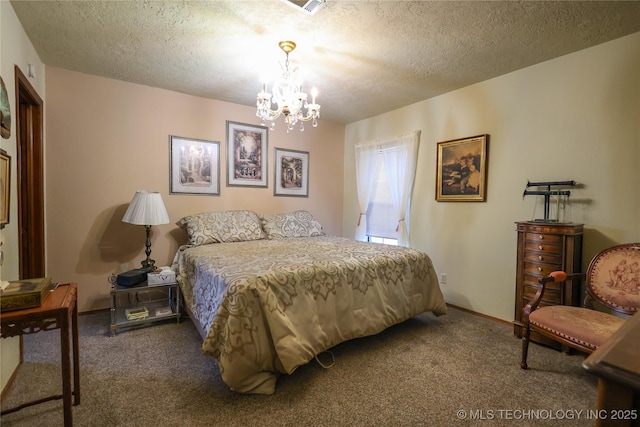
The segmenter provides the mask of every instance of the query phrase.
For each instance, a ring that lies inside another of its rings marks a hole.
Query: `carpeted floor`
[[[109,338],[109,313],[103,312],[80,316],[81,404],[73,408],[74,425],[79,426],[391,426],[510,425],[524,426],[543,425],[581,426],[594,424],[586,412],[596,406],[597,379],[580,368],[584,355],[567,355],[535,344],[530,347],[528,372],[519,368],[521,342],[513,336],[510,326],[451,308],[446,316],[421,315],[374,336],[348,342],[331,349],[336,359],[332,368],[324,369],[315,360],[290,375],[281,377],[274,396],[242,395],[232,391],[221,381],[215,360],[200,353],[201,339],[191,321],[161,323],[151,327],[126,331]],[[14,384],[2,403],[3,410],[25,401],[61,392],[59,365],[59,331],[26,335],[24,349],[25,362],[19,369]],[[1,426],[62,426],[62,400],[56,400],[1,417]]]

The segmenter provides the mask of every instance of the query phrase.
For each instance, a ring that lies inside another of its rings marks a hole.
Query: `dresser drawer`
[[[535,275],[525,274],[524,276],[523,285],[527,285],[533,287],[537,287],[539,283],[539,279],[545,275]],[[562,283],[554,282],[550,282],[546,284],[546,290],[560,290],[564,286]]]
[[[524,247],[525,251],[534,252],[542,252],[557,253],[561,253],[563,249],[561,245],[553,244],[549,242],[539,241],[531,242],[533,241],[526,241]]]
[[[563,236],[558,234],[551,234],[535,233],[527,232],[525,235],[525,240],[532,242],[542,242],[559,244],[563,241]]]
[[[528,262],[524,262],[524,271],[525,275],[534,275],[538,277],[546,276],[555,271],[561,270],[561,264],[534,263]]]
[[[525,251],[524,256],[524,260],[532,262],[544,263],[557,264],[559,267],[562,263],[562,254],[555,252],[541,252]]]
[[[545,289],[545,293],[542,302],[548,305],[556,305],[561,304],[561,294],[560,289],[552,289],[548,287]],[[528,304],[535,297],[538,287],[530,286],[525,284],[523,287],[523,297],[525,301],[526,301],[524,305]]]

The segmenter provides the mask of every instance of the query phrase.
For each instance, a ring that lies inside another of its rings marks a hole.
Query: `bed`
[[[426,254],[410,248],[362,242],[351,239],[325,235],[320,225],[307,210],[261,217],[252,211],[206,212],[182,218],[177,224],[187,231],[189,243],[180,247],[175,256],[172,267],[176,272],[186,308],[203,339],[202,351],[218,360],[222,379],[231,388],[242,393],[273,394],[279,374],[292,374],[297,367],[307,363],[319,354],[344,341],[374,334],[423,312],[444,315],[447,309],[431,260]]]

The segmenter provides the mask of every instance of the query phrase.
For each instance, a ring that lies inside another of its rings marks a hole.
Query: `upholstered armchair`
[[[586,273],[568,275],[560,270],[539,279],[539,287],[533,299],[524,309],[524,327],[523,331],[521,369],[527,369],[527,357],[530,333],[534,331],[564,345],[588,354],[592,353],[623,325],[627,317],[640,310],[640,243],[618,245],[607,249],[596,255],[590,263]],[[543,300],[545,291],[551,282],[563,286],[568,280],[586,280],[586,294],[583,307],[565,306],[561,305],[545,306]],[[612,314],[619,313],[624,316]]]

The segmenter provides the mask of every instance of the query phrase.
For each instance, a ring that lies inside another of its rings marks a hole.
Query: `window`
[[[388,174],[381,154],[379,152],[377,162],[378,162],[377,171],[374,182],[374,187],[366,213],[367,219],[367,240],[371,242],[391,244],[397,245],[397,213],[394,207],[388,181]]]
[[[365,241],[369,240],[368,236],[378,237],[397,240],[397,245],[410,247],[410,207],[417,160],[420,131],[415,131],[408,134],[380,141],[371,141],[355,145],[356,157],[356,181],[358,198],[359,212],[355,234],[357,240]],[[391,206],[394,212],[391,220],[387,220]]]
[[[373,236],[367,236],[369,242],[378,243],[388,244],[391,245],[396,245],[397,247],[397,239],[391,239]]]

